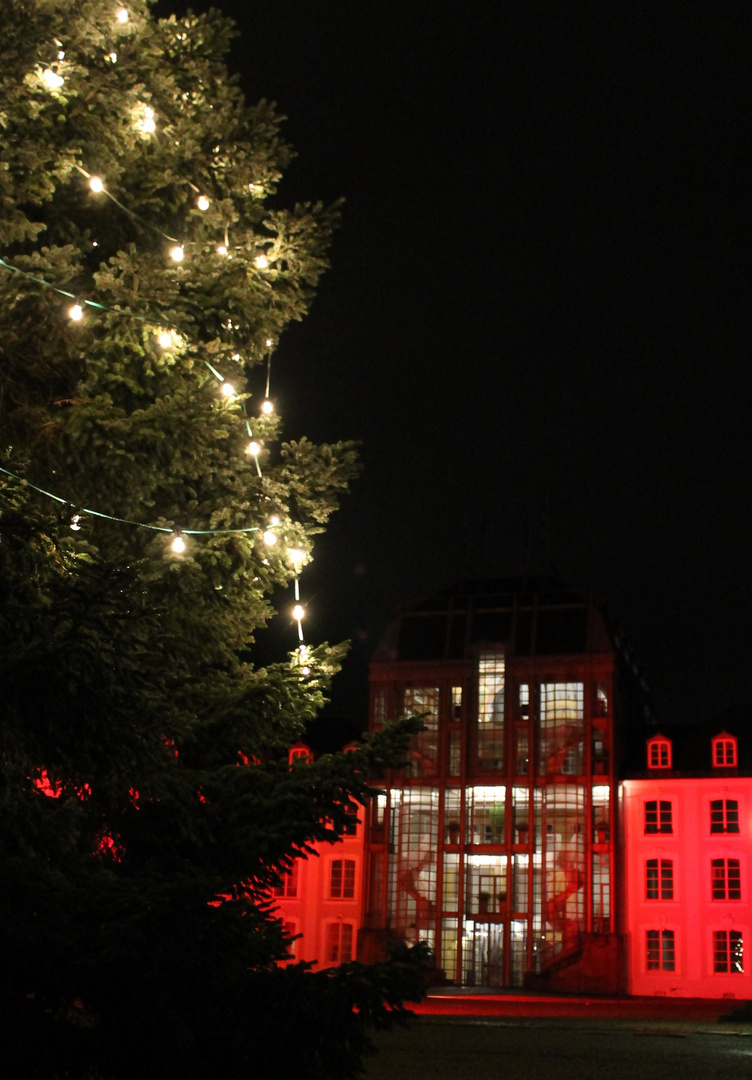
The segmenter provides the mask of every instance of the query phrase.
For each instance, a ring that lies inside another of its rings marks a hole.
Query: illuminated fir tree
[[[398,732],[359,751],[288,769],[285,751],[320,705],[340,650],[301,647],[285,662],[261,670],[253,665],[253,639],[272,612],[271,593],[303,572],[314,542],[355,471],[352,446],[286,442],[274,406],[273,350],[287,323],[304,316],[325,263],[337,209],[310,205],[281,210],[274,191],[290,155],[271,105],[246,105],[223,60],[232,30],[219,14],[155,21],[141,0],[121,8],[107,0],[4,0],[0,21],[0,566],[0,748],[3,1068],[28,1077],[347,1076],[357,1071],[367,1022],[385,1023],[384,1002],[400,1006],[396,969],[350,967],[333,977],[273,965],[286,952],[282,932],[265,899],[279,872],[309,841],[333,838],[345,827],[344,805],[401,744]]]

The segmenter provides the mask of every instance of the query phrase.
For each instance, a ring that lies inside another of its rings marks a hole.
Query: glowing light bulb
[[[96,176],[91,176],[89,182],[90,189],[94,192],[98,193],[104,191],[104,186],[103,182],[100,177]]]
[[[278,526],[280,522],[280,519],[278,515],[272,515],[270,518],[270,526]]]
[[[302,562],[303,562],[306,556],[304,551],[300,549],[290,548],[288,551],[289,558],[297,570]]]
[[[171,548],[174,553],[179,554],[183,553],[186,549],[186,545],[184,540],[180,533],[176,533],[171,543]]]
[[[294,619],[299,622],[304,618],[305,614],[305,609],[300,603],[294,606],[292,613]]]
[[[220,389],[222,394],[227,398],[231,398],[235,396],[235,392],[234,388],[231,383],[225,381],[221,383]]]
[[[269,415],[274,412],[274,406],[272,401],[266,398],[261,405],[261,410],[264,414]]]
[[[166,331],[159,334],[158,342],[163,349],[168,349],[172,347],[174,343],[174,339],[172,333]]]
[[[65,52],[61,49],[58,53],[58,60],[60,61],[64,60],[65,56]]]
[[[182,246],[176,244],[170,251],[170,255],[173,260],[177,263],[181,262],[184,257],[184,250]]]
[[[303,676],[307,677],[311,674],[311,669],[307,665],[302,667],[301,672]]]
[[[268,546],[274,546],[277,542],[277,537],[275,533],[271,530],[267,530],[263,533],[263,537],[264,543]]]
[[[228,252],[227,247],[223,244],[217,245],[217,253],[222,256],[227,256]]]
[[[146,118],[154,118],[154,110],[149,106],[144,106],[144,114]]]
[[[257,457],[260,452],[261,448],[260,444],[256,440],[251,440],[247,448],[247,453],[253,457]]]
[[[266,347],[271,348],[273,345],[273,341],[271,338],[267,338],[265,343]]]
[[[81,527],[80,522],[80,515],[75,514],[71,517],[70,526],[71,531],[79,531]]]
[[[125,8],[121,8],[117,11],[116,16],[117,20],[122,24],[124,24],[129,21],[129,16],[128,12]]]
[[[197,203],[198,207],[201,211],[205,211],[209,208],[210,202],[207,196],[202,194],[198,198]]]
[[[107,59],[112,63],[116,63],[118,58],[116,52],[112,51],[107,55]]]
[[[255,258],[254,262],[256,267],[261,270],[268,268],[269,262],[267,256],[262,253]]]
[[[42,79],[47,87],[50,89],[58,89],[63,85],[64,81],[63,77],[58,74],[51,69],[45,69],[42,74]]]
[[[70,307],[68,313],[71,320],[76,322],[81,320],[83,316],[83,307],[79,304],[75,304]]]

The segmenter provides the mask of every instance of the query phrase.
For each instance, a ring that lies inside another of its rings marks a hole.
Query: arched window
[[[735,737],[724,732],[712,739],[712,758],[713,766],[717,768],[737,767],[737,741]]]
[[[649,769],[670,769],[672,766],[672,745],[671,740],[661,735],[657,735],[648,740],[647,747],[647,760]]]

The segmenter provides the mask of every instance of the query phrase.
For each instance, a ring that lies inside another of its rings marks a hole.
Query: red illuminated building
[[[422,715],[426,729],[411,742],[407,765],[382,779],[383,792],[367,810],[359,806],[350,833],[336,846],[319,845],[317,858],[301,859],[276,900],[290,934],[300,934],[294,955],[327,966],[350,959],[378,960],[388,936],[431,945],[440,979],[470,987],[520,987],[588,993],[752,999],[752,741],[744,738],[751,718],[727,716],[713,726],[656,728],[646,707],[645,686],[620,636],[591,594],[570,590],[549,579],[468,582],[398,616],[389,627],[371,666],[371,727],[406,714]],[[301,745],[290,756],[311,754]]]
[[[639,995],[752,999],[752,894],[750,887],[752,868],[752,768],[744,726],[725,719],[712,727],[670,728],[645,740],[642,766],[624,782],[622,796],[625,862],[624,881],[627,903],[628,993]]]
[[[316,968],[324,968],[356,959],[358,936],[363,924],[363,901],[365,812],[362,806],[351,803],[350,823],[338,844],[314,843],[315,855],[295,860],[291,873],[284,875],[282,885],[274,891],[275,904],[288,936],[296,938],[290,950],[295,960],[312,961]],[[290,764],[311,758],[311,749],[300,742],[289,751]]]
[[[413,739],[408,768],[385,778],[386,792],[371,809],[368,842],[369,869],[364,938],[390,933],[430,944],[448,981],[469,986],[533,986],[594,992],[616,992],[623,988],[622,923],[618,876],[618,766],[621,732],[627,727],[642,726],[639,679],[617,635],[590,594],[568,590],[550,579],[471,582],[433,598],[394,620],[371,666],[371,725],[376,727],[401,714],[423,714],[426,730]]]

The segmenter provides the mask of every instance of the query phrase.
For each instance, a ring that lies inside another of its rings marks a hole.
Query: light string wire
[[[64,498],[46,490],[5,468],[0,465],[0,472],[24,484],[39,493],[57,502],[70,507],[78,514],[84,514],[112,521],[137,527],[170,534],[178,532],[185,535],[205,535],[240,534],[260,531],[261,526],[225,528],[221,529],[195,529],[160,526],[119,517],[78,505],[69,499]],[[265,531],[272,531],[274,526],[265,526]]]

